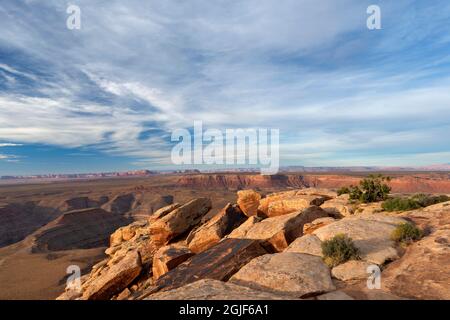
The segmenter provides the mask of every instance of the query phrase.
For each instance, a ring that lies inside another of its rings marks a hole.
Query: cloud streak
[[[281,129],[281,158],[287,164],[318,163],[332,165],[359,162],[363,164],[390,159],[395,163],[417,161],[448,162],[449,146],[443,137],[449,136],[450,96],[448,92],[450,64],[448,57],[450,39],[443,30],[445,18],[450,12],[450,3],[440,1],[426,5],[411,1],[382,1],[383,31],[372,32],[365,29],[366,9],[370,1],[332,1],[290,0],[281,2],[248,0],[236,2],[210,1],[126,1],[76,1],[82,11],[82,28],[78,32],[65,29],[65,3],[54,0],[44,2],[4,0],[0,6],[0,78],[6,79],[0,86],[0,140],[18,144],[46,144],[64,148],[87,148],[108,154],[127,156],[133,163],[169,164],[171,130],[182,127],[190,128],[195,120],[202,120],[205,126],[217,128],[257,127]]]

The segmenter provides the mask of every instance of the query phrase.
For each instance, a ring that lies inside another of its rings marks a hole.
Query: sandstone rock
[[[139,254],[136,252],[129,252],[120,262],[103,271],[99,276],[89,281],[88,285],[84,284],[85,289],[81,298],[88,300],[102,300],[109,299],[114,295],[119,293],[127,287],[132,281],[138,277],[142,269],[141,260]]]
[[[177,289],[153,294],[146,299],[151,300],[228,300],[280,300],[293,299],[290,297],[278,295],[268,292],[260,291],[237,285],[216,280],[204,279],[205,280],[200,280]]]
[[[302,211],[281,216],[266,219],[253,225],[248,231],[245,236],[245,238],[252,239],[256,239],[268,241],[272,245],[274,250],[280,252],[287,248],[288,245],[294,240],[302,235],[304,224],[315,220],[316,219],[327,216],[325,211],[315,205]]]
[[[258,208],[258,211],[263,215],[267,216],[270,203],[290,197],[295,196],[295,195],[297,191],[293,190],[289,191],[274,193],[268,195],[260,200],[260,204]]]
[[[110,247],[116,246],[120,244],[124,241],[127,241],[131,239],[135,236],[136,232],[137,229],[141,228],[146,225],[146,221],[137,221],[127,226],[122,227],[116,230],[110,237]]]
[[[339,217],[345,217],[353,215],[355,211],[355,207],[353,204],[349,204],[347,199],[338,197],[339,198],[332,199],[324,202],[321,206],[322,208],[328,212],[330,216]]]
[[[284,252],[285,253],[268,254],[254,259],[238,271],[235,275],[231,277],[230,282],[257,290],[269,291],[276,294],[289,295],[298,298],[303,298],[334,290],[336,289],[331,279],[329,268],[325,265],[320,257],[300,253]]]
[[[237,192],[238,197],[237,202],[237,203],[245,215],[249,217],[251,216],[255,216],[257,213],[258,208],[260,199],[261,199],[261,195],[253,190],[242,190]]]
[[[202,225],[197,229],[192,231],[186,240],[191,251],[195,253],[201,252],[213,246],[217,243],[224,237],[246,220],[246,217],[237,205],[226,204],[226,207],[206,223]]]
[[[245,238],[245,236],[250,229],[251,228],[257,223],[259,223],[262,219],[262,218],[255,216],[251,216],[243,223],[238,227],[232,231],[229,235],[226,236],[226,238]]]
[[[368,279],[369,275],[367,272],[367,268],[372,264],[368,262],[364,261],[351,260],[333,268],[331,272],[333,277],[340,280],[344,281],[355,280],[359,280]]]
[[[308,234],[298,238],[293,242],[289,245],[289,247],[284,251],[286,252],[301,253],[322,257],[323,255],[322,253],[321,242],[317,236]]]
[[[131,296],[131,291],[127,288],[126,288],[117,296],[116,300],[126,300],[127,298]]]
[[[152,214],[149,218],[149,222],[151,223],[158,219],[162,218],[163,217],[174,210],[180,207],[181,206],[179,203],[176,203],[169,205],[159,209]]]
[[[361,259],[381,266],[384,262],[397,259],[398,255],[396,244],[391,239],[391,235],[397,224],[405,223],[405,219],[384,216],[378,213],[371,218],[359,217],[347,217],[316,230],[313,233],[322,241],[328,240],[338,234],[345,234],[352,238],[356,247],[360,250]]]
[[[287,214],[301,210],[305,209],[313,205],[320,206],[325,200],[325,198],[321,196],[311,195],[297,195],[295,196],[289,197],[282,199],[276,201],[270,202],[266,215],[269,217],[273,217]]]
[[[324,226],[336,221],[334,218],[328,217],[323,217],[325,218],[320,218],[315,220],[310,223],[306,223],[303,228],[303,233],[306,234],[311,234],[313,231],[318,229]]]
[[[199,254],[195,255],[177,267],[163,275],[156,281],[153,288],[144,294],[144,296],[162,290],[166,291],[177,288],[201,279],[227,280],[244,265],[254,258],[267,253],[267,252],[258,240],[240,239],[225,239],[213,247]]]
[[[211,200],[207,198],[198,198],[191,201],[168,213],[150,224],[149,230],[153,240],[157,244],[164,245],[174,238],[188,231],[200,222],[202,218],[211,208]]]
[[[188,248],[178,245],[170,245],[161,248],[156,252],[153,258],[153,264],[152,268],[153,272],[153,279],[156,280],[169,271],[173,269],[183,262],[190,258],[193,254]]]
[[[382,287],[388,290],[393,294],[409,298],[420,299],[439,299],[450,300],[450,231],[449,225],[446,225],[407,248],[406,252],[402,258],[388,265],[386,269],[382,272]]]
[[[319,300],[354,300],[354,298],[353,298],[344,292],[339,290],[337,291],[333,291],[319,296],[318,295],[316,299]]]
[[[306,188],[298,190],[296,193],[296,195],[312,195],[321,196],[326,198],[329,199],[338,197],[337,192],[328,189],[309,187],[311,188]]]

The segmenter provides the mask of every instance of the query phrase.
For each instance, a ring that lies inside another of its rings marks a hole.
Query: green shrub
[[[397,228],[391,233],[391,239],[397,242],[404,243],[408,243],[413,241],[418,240],[423,236],[423,234],[421,230],[411,223],[404,223],[397,226]]]
[[[364,203],[368,203],[386,200],[388,196],[391,189],[384,181],[390,182],[390,177],[385,177],[381,175],[369,175],[369,177],[364,179],[360,182],[359,186],[351,186],[349,192],[351,200],[356,200],[360,201]]]
[[[351,238],[344,234],[339,234],[330,239],[325,241],[321,244],[324,261],[329,267],[333,267],[343,263],[349,260],[359,260],[359,250],[355,246]]]
[[[348,194],[350,193],[350,189],[347,187],[341,187],[341,188],[337,190],[337,195],[339,196],[344,194]]]
[[[421,207],[419,203],[413,199],[407,198],[396,197],[387,200],[383,202],[382,206],[383,210],[391,212],[392,211],[404,211],[417,209]]]
[[[422,194],[418,194],[409,198],[397,197],[391,198],[387,200],[382,204],[382,208],[387,211],[404,211],[417,209],[428,206],[443,202],[449,201],[450,197],[445,195],[435,196],[431,196]]]

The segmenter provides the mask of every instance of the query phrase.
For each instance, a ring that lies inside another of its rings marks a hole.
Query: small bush
[[[348,194],[350,193],[350,189],[347,187],[341,187],[341,188],[337,190],[337,195],[339,196],[344,194]]]
[[[359,260],[359,250],[355,246],[351,238],[344,234],[338,234],[331,239],[325,241],[321,243],[322,251],[324,257],[324,261],[329,267],[333,267],[343,263],[349,260]]]
[[[401,224],[392,232],[391,239],[397,242],[404,243],[410,243],[410,242],[418,240],[423,236],[423,232],[418,228],[414,225],[410,223],[405,223]]]
[[[404,211],[417,209],[421,207],[418,202],[414,200],[409,198],[404,198],[397,197],[386,200],[382,205],[383,210],[391,212],[392,211]]]
[[[368,203],[386,200],[388,196],[391,189],[388,185],[384,183],[385,181],[389,182],[391,177],[385,177],[381,175],[369,175],[369,177],[360,181],[359,186],[352,186],[349,188],[350,200],[357,200],[364,203]]]
[[[431,196],[422,194],[418,194],[409,198],[405,198],[399,197],[391,198],[387,200],[382,204],[382,208],[387,211],[404,211],[417,209],[428,206],[443,202],[450,201],[450,197],[445,195],[435,196]]]

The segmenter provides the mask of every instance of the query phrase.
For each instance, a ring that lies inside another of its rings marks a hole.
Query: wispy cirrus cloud
[[[64,148],[84,148],[129,157],[131,162],[159,164],[170,163],[170,131],[174,128],[192,126],[194,120],[202,120],[206,126],[220,128],[251,127],[281,128],[282,159],[289,163],[345,164],[357,159],[363,164],[378,161],[407,161],[408,156],[418,161],[444,162],[449,146],[443,137],[450,135],[448,123],[450,99],[448,92],[450,64],[448,53],[450,42],[445,30],[450,4],[445,1],[423,4],[416,1],[381,1],[383,30],[371,32],[365,28],[366,8],[372,2],[356,0],[334,1],[291,0],[282,2],[249,0],[236,2],[166,1],[77,1],[82,11],[82,28],[78,32],[65,29],[66,4],[56,0],[43,2],[4,0],[0,6],[0,78],[6,79],[0,86],[0,140],[21,144],[47,144]],[[416,156],[425,153],[431,156]]]

